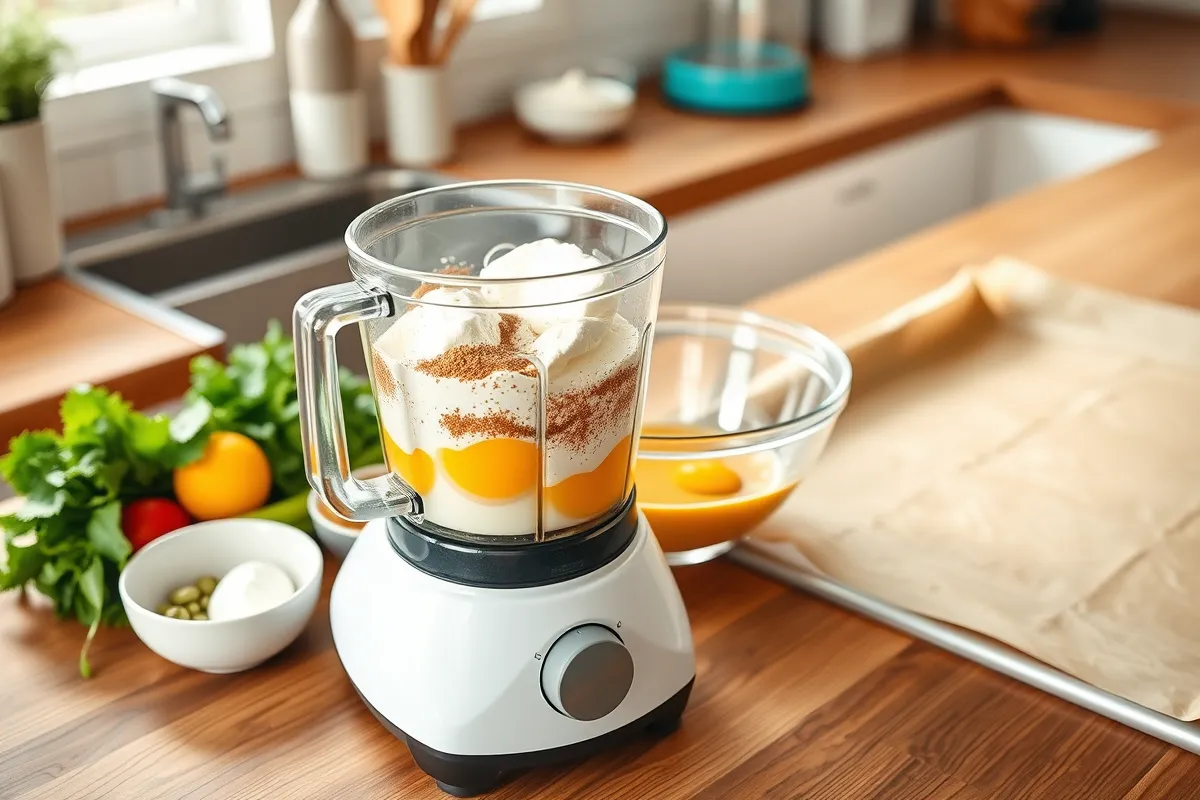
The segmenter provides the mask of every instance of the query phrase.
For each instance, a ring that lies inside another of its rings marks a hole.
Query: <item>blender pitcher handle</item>
[[[302,444],[306,455],[310,485],[327,504],[343,517],[360,521],[383,517],[422,513],[421,497],[391,471],[380,477],[362,480],[350,475],[335,342],[336,333],[345,326],[362,321],[393,316],[394,310],[390,296],[381,292],[369,292],[352,282],[318,289],[303,295],[294,308],[296,374]]]

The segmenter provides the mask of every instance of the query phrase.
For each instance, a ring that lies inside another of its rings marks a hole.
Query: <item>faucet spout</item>
[[[212,87],[171,78],[155,80],[150,86],[157,100],[162,141],[162,155],[166,185],[167,205],[169,209],[185,209],[194,215],[202,214],[206,199],[224,192],[225,184],[220,159],[215,157],[212,174],[201,176],[186,176],[186,160],[184,152],[184,141],[180,120],[180,108],[186,105],[194,106],[203,120],[210,141],[218,142],[230,139],[230,121],[228,112],[222,100]]]

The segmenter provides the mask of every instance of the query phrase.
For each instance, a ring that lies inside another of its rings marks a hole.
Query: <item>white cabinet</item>
[[[1148,150],[1157,144],[1158,136],[1151,131],[1062,116],[1007,109],[984,112],[983,137],[981,141],[983,171],[980,202],[994,202],[1039,186],[1079,176]]]
[[[979,122],[971,118],[914,136],[670,219],[663,301],[739,303],[869,251],[973,207],[977,196]]]
[[[741,303],[809,275],[864,254],[977,207],[1038,186],[1083,175],[1154,147],[1159,139],[1155,132],[1058,116],[1004,109],[979,114],[888,144],[669,220],[668,259],[663,291],[663,302],[704,302]]]

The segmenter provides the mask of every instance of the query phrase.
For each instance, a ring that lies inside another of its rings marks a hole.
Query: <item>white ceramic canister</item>
[[[434,167],[450,160],[454,152],[454,127],[445,71],[440,67],[398,65],[385,61],[382,66],[384,101],[386,113],[388,152],[390,160],[400,166],[419,168]]]
[[[289,96],[298,167],[303,176],[315,179],[335,179],[355,174],[366,168],[368,161],[368,131],[365,95],[357,75],[356,40],[352,27],[334,0],[302,0],[288,24],[286,57],[290,88]]]

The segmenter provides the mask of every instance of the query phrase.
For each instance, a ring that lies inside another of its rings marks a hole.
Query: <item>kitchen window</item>
[[[274,46],[271,24],[271,0],[34,0],[34,6],[47,17],[53,31],[70,48],[60,77],[51,88],[51,96],[97,90],[162,76],[233,64],[268,57]]]
[[[226,41],[229,37],[225,3],[200,0],[39,0],[37,5],[45,11],[55,33],[70,46],[72,66],[86,67],[158,53]]]

